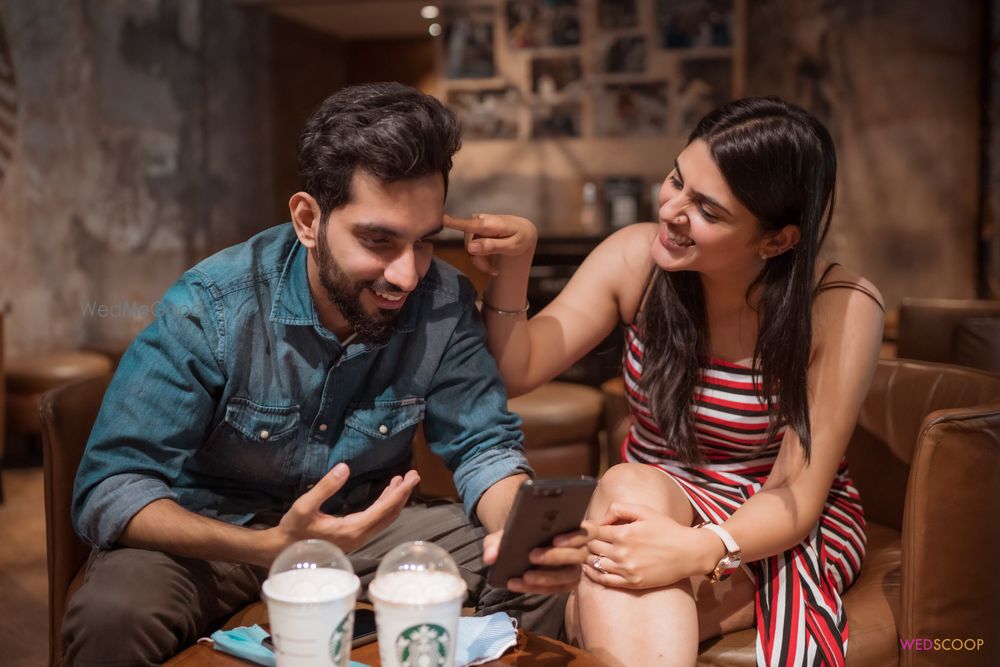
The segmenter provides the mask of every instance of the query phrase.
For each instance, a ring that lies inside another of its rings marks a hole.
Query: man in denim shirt
[[[198,264],[169,289],[153,322],[129,348],[106,395],[77,476],[72,510],[78,533],[95,546],[84,584],[68,605],[63,630],[71,664],[149,664],[163,661],[258,595],[264,569],[283,548],[304,537],[328,539],[349,553],[363,581],[371,577],[380,557],[399,542],[420,538],[434,540],[455,554],[479,612],[528,610],[521,622],[550,633],[562,618],[552,599],[530,593],[567,590],[576,584],[585,552],[581,535],[537,562],[552,567],[510,584],[518,593],[485,588],[483,560],[491,561],[516,488],[531,472],[524,457],[518,418],[506,411],[506,394],[487,349],[471,283],[452,268],[432,258],[431,238],[441,229],[448,173],[460,140],[455,117],[436,100],[399,84],[376,84],[346,89],[327,99],[308,121],[299,144],[299,169],[304,188],[289,200],[292,223],[267,230]],[[452,471],[464,504],[405,505],[419,478],[409,466],[413,433],[422,420],[428,443]]]

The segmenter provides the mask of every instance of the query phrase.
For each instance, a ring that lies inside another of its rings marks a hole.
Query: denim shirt
[[[187,510],[241,525],[260,515],[280,515],[339,461],[347,462],[351,471],[349,482],[322,509],[336,515],[358,510],[370,502],[392,475],[409,469],[413,434],[422,420],[427,441],[454,474],[455,484],[471,517],[482,494],[497,481],[519,472],[532,473],[524,457],[519,418],[506,409],[506,393],[493,358],[488,352],[471,282],[451,267],[435,259],[400,315],[399,326],[387,344],[343,343],[319,322],[306,277],[306,254],[289,223],[268,230],[209,258],[184,274],[158,305],[156,319],[136,338],[123,357],[96,419],[76,479],[72,510],[77,533],[102,549],[113,546],[130,519],[151,501],[170,497]]]

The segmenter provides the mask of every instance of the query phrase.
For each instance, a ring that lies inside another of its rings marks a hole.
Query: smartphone
[[[529,552],[536,548],[550,546],[555,536],[576,531],[583,520],[596,484],[595,478],[587,476],[525,480],[519,488],[504,530],[497,559],[490,570],[487,580],[491,586],[503,588],[510,578],[520,577],[524,572],[533,567],[529,559]]]
[[[375,617],[374,609],[362,608],[356,608],[354,614],[354,620],[352,644],[352,648],[356,648],[373,642],[377,640]]]

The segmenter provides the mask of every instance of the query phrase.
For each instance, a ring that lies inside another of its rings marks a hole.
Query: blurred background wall
[[[0,308],[5,309],[7,354],[130,339],[149,319],[148,309],[181,272],[207,255],[287,218],[287,198],[296,188],[294,144],[303,119],[322,98],[345,84],[394,78],[439,94],[442,63],[425,21],[405,17],[425,3],[404,1],[300,3],[260,0],[0,0],[0,13],[14,82],[10,94],[12,134],[5,148],[0,196]],[[836,218],[826,254],[874,280],[894,307],[902,296],[970,297],[1000,291],[997,235],[1000,150],[1000,0],[947,3],[917,0],[761,0],[745,3],[739,93],[781,95],[810,109],[828,124],[839,147],[840,175]],[[551,234],[579,234],[582,183],[627,169],[649,182],[662,179],[683,140],[544,138],[518,136],[506,141],[467,141],[456,162],[450,211],[461,214],[483,209],[528,214]],[[596,0],[579,0],[584,13]]]

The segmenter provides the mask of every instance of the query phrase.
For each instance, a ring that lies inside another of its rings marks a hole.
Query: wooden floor
[[[48,664],[46,547],[42,472],[41,468],[6,469],[1,470],[5,499],[0,505],[0,620],[0,665],[11,667],[36,667]]]

